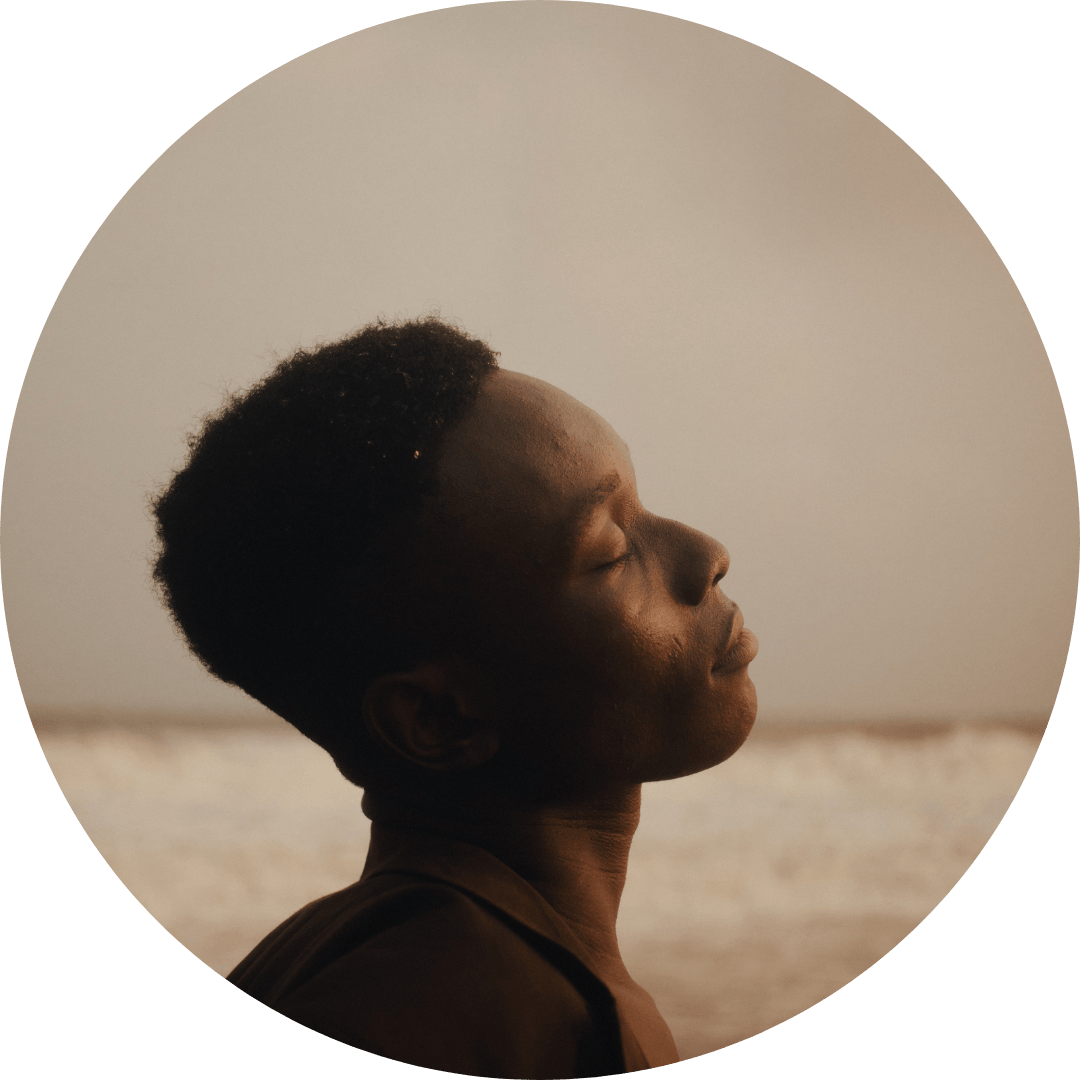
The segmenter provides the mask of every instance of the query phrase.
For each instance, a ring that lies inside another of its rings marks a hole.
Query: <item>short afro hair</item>
[[[404,669],[424,656],[424,620],[409,612],[409,561],[425,496],[436,493],[436,466],[443,437],[471,410],[484,379],[497,369],[497,355],[485,344],[434,316],[413,321],[373,323],[345,339],[310,350],[299,350],[246,392],[231,396],[189,439],[189,459],[152,502],[158,542],[152,575],[190,649],[215,676],[246,691],[327,749],[348,779],[365,786],[389,766],[359,719],[365,687],[381,673]]]

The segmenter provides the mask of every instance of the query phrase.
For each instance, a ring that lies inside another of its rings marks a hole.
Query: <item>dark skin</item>
[[[447,627],[432,660],[374,681],[364,700],[365,724],[379,742],[431,778],[437,795],[427,801],[369,792],[373,848],[379,848],[379,823],[408,823],[468,841],[489,851],[523,877],[573,926],[643,1042],[673,1061],[674,1046],[648,995],[629,978],[620,956],[614,929],[633,835],[639,820],[641,783],[688,775],[721,763],[743,745],[755,718],[757,697],[747,669],[758,648],[738,609],[717,587],[730,562],[724,546],[685,525],[657,517],[641,507],[628,450],[606,422],[572,397],[539,380],[501,369],[486,380],[473,412],[448,436],[439,461],[439,493],[425,509],[421,578],[442,591],[442,608],[457,611],[468,596],[470,633]]]

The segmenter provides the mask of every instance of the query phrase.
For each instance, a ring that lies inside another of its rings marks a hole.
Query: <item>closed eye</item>
[[[626,562],[631,556],[631,552],[628,550],[616,558],[601,564],[594,569],[599,570],[607,570],[618,566]]]
[[[627,537],[627,547],[621,554],[600,564],[595,567],[595,571],[608,571],[623,565],[627,563],[633,559],[636,553],[633,545]]]

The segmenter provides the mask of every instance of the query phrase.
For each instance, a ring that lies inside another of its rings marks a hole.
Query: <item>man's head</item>
[[[243,687],[327,746],[346,775],[364,785],[495,788],[540,798],[681,775],[714,765],[738,749],[753,721],[756,699],[746,668],[757,647],[736,609],[715,586],[729,565],[723,546],[685,526],[655,517],[641,507],[626,446],[597,414],[550,385],[479,360],[428,439],[405,441],[406,452],[382,502],[392,509],[377,519],[358,515],[352,503],[369,499],[346,451],[350,427],[372,431],[365,417],[335,418],[345,435],[323,448],[319,470],[333,477],[303,498],[345,500],[346,507],[319,506],[317,523],[295,510],[295,483],[279,488],[280,513],[307,539],[290,549],[291,570],[279,556],[247,614],[229,615],[236,634],[255,612],[273,608],[279,590],[292,597],[287,620],[276,614],[271,663],[248,647],[250,673],[229,670],[190,627],[164,560],[173,542],[161,510],[203,453],[215,474],[226,468],[209,439],[214,424],[237,423],[248,455],[261,456],[273,425],[253,429],[228,418],[277,379],[280,371],[225,411],[196,443],[193,459],[157,504],[164,555],[156,572],[192,645],[215,673]],[[432,322],[370,329],[363,350],[344,342],[330,348],[362,370],[375,335],[430,333],[446,343],[457,332]],[[245,521],[234,527],[246,560],[266,542],[261,525]],[[343,408],[378,409],[377,395],[354,393]],[[275,422],[290,427],[291,398],[278,409]],[[203,543],[222,543],[214,529],[202,528]],[[381,433],[398,444],[393,416]],[[190,503],[172,508],[171,521],[181,521]],[[321,444],[326,435],[305,428],[305,437]],[[478,345],[457,334],[467,352]]]
[[[414,663],[426,653],[425,629],[412,618],[423,605],[412,605],[411,547],[422,500],[436,488],[435,464],[443,438],[472,406],[484,378],[497,368],[496,353],[437,318],[397,324],[376,323],[341,341],[295,354],[248,391],[230,398],[189,441],[189,460],[154,501],[159,547],[153,575],[191,649],[214,675],[243,689],[326,747],[352,779],[366,780],[379,754],[354,728],[364,690],[374,675]]]

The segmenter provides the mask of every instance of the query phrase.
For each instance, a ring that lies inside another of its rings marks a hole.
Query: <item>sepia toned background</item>
[[[137,895],[201,955],[224,969],[298,903],[354,878],[364,839],[353,793],[309,749],[188,661],[148,589],[145,491],[177,464],[192,420],[296,345],[335,336],[374,316],[440,311],[490,340],[508,366],[547,378],[599,409],[631,443],[646,505],[717,535],[734,553],[729,588],[764,643],[754,669],[764,721],[748,748],[720,771],[650,791],[621,928],[631,969],[658,998],[686,1053],[715,1048],[803,1008],[877,958],[944,895],[988,836],[1021,779],[1057,690],[1075,592],[1075,490],[1061,405],[1026,310],[985,238],[939,180],[896,138],[826,84],[759,49],[700,27],[620,9],[526,4],[440,12],[347,38],[274,73],[207,118],[148,171],[95,238],[54,309],[28,377],[11,443],[4,507],[4,588],[14,651],[26,697],[61,782],[90,832]]]

